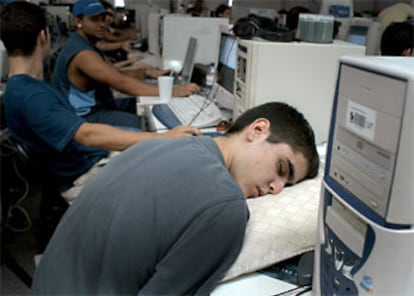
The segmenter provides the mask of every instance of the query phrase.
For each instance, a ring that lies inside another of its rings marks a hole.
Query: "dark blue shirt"
[[[4,97],[6,122],[10,131],[17,141],[25,145],[39,164],[50,173],[57,177],[58,187],[61,191],[71,187],[72,181],[90,169],[98,160],[107,155],[107,151],[95,148],[88,148],[72,140],[74,135],[85,120],[77,115],[72,107],[65,98],[63,94],[42,80],[35,79],[27,75],[22,74],[13,76],[8,80]]]

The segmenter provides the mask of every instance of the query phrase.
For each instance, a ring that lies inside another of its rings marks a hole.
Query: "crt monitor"
[[[162,50],[162,61],[164,65],[169,63],[174,60],[183,61],[188,41],[192,37],[196,37],[198,42],[198,47],[195,59],[195,63],[198,63],[207,65],[215,61],[217,57],[218,41],[219,31],[220,25],[228,25],[229,21],[227,18],[207,17],[193,17],[173,15],[165,15],[162,20],[161,30]]]
[[[367,55],[378,55],[380,50],[380,44],[382,33],[382,28],[380,23],[368,18],[356,17],[340,20],[341,24],[339,38],[352,43],[365,46]]]
[[[223,26],[220,28],[219,43],[219,48],[216,62],[217,68],[217,74],[215,84],[214,82],[212,93],[218,104],[228,109],[233,109],[233,94],[235,71],[236,65],[237,43],[235,35],[229,32],[228,26]]]
[[[368,27],[367,26],[363,26],[355,25],[349,28],[348,34],[346,40],[349,42],[361,45],[365,45],[366,43],[367,35],[368,31]]]

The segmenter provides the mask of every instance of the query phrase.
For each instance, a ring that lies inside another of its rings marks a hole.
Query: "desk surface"
[[[252,274],[245,275],[238,278],[221,284],[216,287],[211,294],[211,296],[226,296],[230,295],[247,296],[255,295],[256,296],[268,296],[275,295],[281,293],[286,292],[297,287],[297,286],[291,284],[268,276],[263,274],[257,273],[250,273]],[[282,295],[295,295],[301,291],[295,290],[290,292]],[[313,293],[310,291],[301,295],[309,296]]]

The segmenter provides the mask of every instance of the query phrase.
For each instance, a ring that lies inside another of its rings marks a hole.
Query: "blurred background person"
[[[232,18],[231,17],[231,9],[228,5],[222,4],[220,4],[216,9],[214,15],[216,17]]]
[[[404,22],[396,22],[390,24],[384,31],[381,40],[381,55],[386,56],[413,56],[414,40],[414,26],[412,23]]]

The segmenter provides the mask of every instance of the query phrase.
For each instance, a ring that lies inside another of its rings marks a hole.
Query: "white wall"
[[[240,5],[245,7],[260,8],[270,8],[278,10],[283,9],[289,9],[295,6],[304,6],[315,12],[319,11],[321,0],[233,0],[233,5]],[[407,3],[414,5],[414,0],[354,0],[354,9],[359,12],[366,11],[372,11],[376,12],[382,9],[398,2]],[[128,7],[137,5],[143,5],[152,4],[165,9],[169,9],[170,5],[170,0],[125,0]],[[204,0],[209,10],[214,11],[217,6],[222,3],[227,4],[227,0]],[[73,3],[77,0],[56,0],[57,3]],[[182,3],[187,4],[194,3],[195,0],[182,0]],[[41,1],[48,2],[48,0],[30,0],[31,2],[38,3]]]
[[[274,9],[277,11],[284,9],[288,10],[295,6],[303,6],[308,8],[313,12],[318,13],[321,5],[322,0],[233,0],[233,5],[236,5],[240,7],[257,8],[269,8]],[[144,24],[149,11],[153,11],[161,8],[166,9],[170,9],[170,0],[124,0],[126,4],[127,8],[134,9],[136,10],[137,20],[137,27],[144,22]],[[354,0],[354,10],[361,13],[366,11],[370,12],[377,13],[382,9],[399,2],[411,4],[414,4],[414,0]],[[228,0],[203,0],[210,11],[214,11],[219,4],[227,4]],[[54,0],[60,4],[67,3],[72,4],[77,0]],[[186,4],[191,4],[195,2],[195,0],[181,0],[181,3]],[[37,4],[41,1],[47,2],[50,0],[28,0]],[[178,0],[172,0],[175,4]],[[107,0],[109,1],[114,2],[114,0]],[[150,9],[148,9],[148,5],[150,5]],[[138,20],[142,17],[142,21]]]

